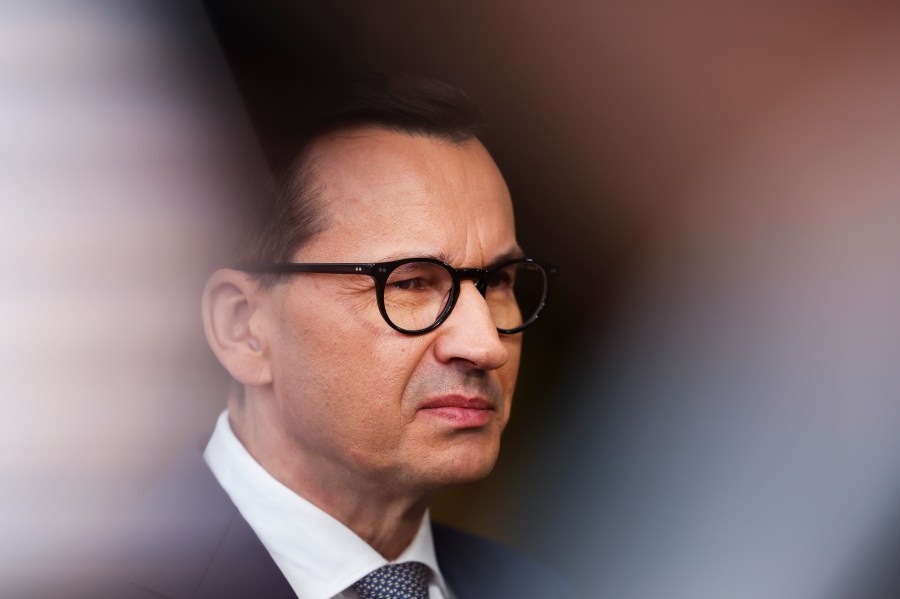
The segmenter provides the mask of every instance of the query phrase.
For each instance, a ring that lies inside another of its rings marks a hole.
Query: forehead
[[[474,139],[459,143],[432,136],[406,134],[370,127],[332,134],[317,142],[310,153],[308,164],[314,172],[316,189],[327,226],[300,250],[299,258],[308,261],[372,262],[407,256],[437,255],[453,262],[489,261],[493,256],[516,249],[512,204],[507,187],[492,158],[480,142]]]

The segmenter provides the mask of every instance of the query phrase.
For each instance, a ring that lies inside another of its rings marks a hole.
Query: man
[[[522,329],[534,322],[544,305],[555,269],[528,259],[516,241],[509,191],[493,160],[475,136],[478,121],[466,96],[452,87],[432,81],[386,80],[356,88],[303,139],[280,177],[279,193],[253,212],[236,266],[219,270],[208,280],[202,302],[206,335],[212,350],[236,383],[202,457],[187,457],[146,503],[151,541],[140,557],[133,589],[174,597],[296,597],[312,599],[390,597],[568,597],[566,587],[551,572],[495,544],[431,523],[427,509],[435,493],[485,477],[493,469],[510,410],[521,351]]]

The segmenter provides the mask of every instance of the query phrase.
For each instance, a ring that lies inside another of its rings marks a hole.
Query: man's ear
[[[202,298],[203,321],[207,341],[218,359],[235,380],[244,385],[259,386],[272,383],[272,378],[266,341],[260,329],[260,301],[264,293],[246,273],[231,269],[219,269],[208,279]]]

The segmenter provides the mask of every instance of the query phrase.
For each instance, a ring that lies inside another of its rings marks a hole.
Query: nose
[[[462,360],[481,370],[494,370],[504,365],[509,360],[509,351],[501,339],[484,298],[471,281],[465,281],[461,284],[459,296],[453,310],[447,319],[437,330],[438,336],[435,342],[435,355],[444,364]]]

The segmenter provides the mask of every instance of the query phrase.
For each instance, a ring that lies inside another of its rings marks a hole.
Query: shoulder
[[[550,599],[559,598],[572,599],[576,596],[569,585],[553,570],[499,543],[434,522],[432,526],[437,557],[442,573],[459,599],[498,598],[514,597],[518,599]]]
[[[223,598],[264,596],[268,598],[295,597],[287,582],[261,542],[239,512],[206,465],[198,448],[189,445],[131,512],[122,527],[123,541],[120,546],[117,582],[122,590],[118,597]]]

